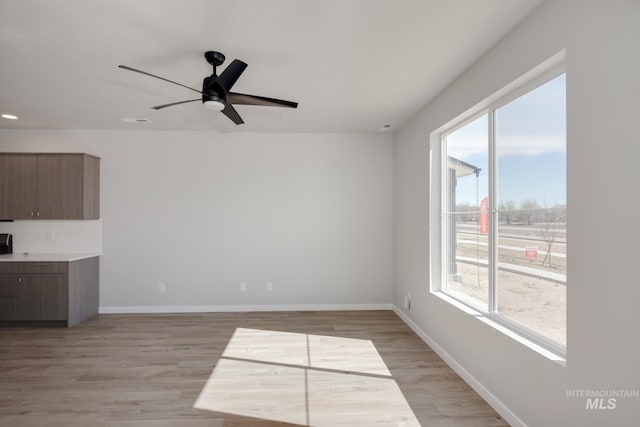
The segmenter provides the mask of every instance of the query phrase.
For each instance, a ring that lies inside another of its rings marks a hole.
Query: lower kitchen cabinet
[[[58,324],[70,327],[96,315],[98,311],[99,285],[99,257],[93,257],[69,262],[0,262],[0,321],[3,325],[26,324]]]
[[[21,277],[22,281],[20,288],[18,310],[20,314],[19,320],[28,321],[66,321],[68,316],[68,275],[62,274],[26,274]]]
[[[18,320],[18,305],[20,289],[19,279],[19,275],[0,274],[0,321],[11,321]]]

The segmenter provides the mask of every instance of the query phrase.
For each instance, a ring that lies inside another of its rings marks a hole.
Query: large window
[[[485,314],[498,322],[547,346],[563,351],[566,341],[566,269],[567,263],[566,210],[566,105],[565,75],[561,69],[554,69],[507,93],[472,116],[464,117],[439,133],[439,163],[440,216],[439,239],[442,257],[439,265],[441,281],[437,289]]]

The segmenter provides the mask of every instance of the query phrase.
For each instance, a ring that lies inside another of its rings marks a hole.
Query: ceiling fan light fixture
[[[220,112],[221,111],[225,108],[225,104],[222,102],[218,100],[214,99],[208,99],[203,102],[204,106],[207,108],[211,110]]]
[[[118,65],[119,68],[141,74],[171,83],[201,94],[201,98],[178,101],[151,107],[156,110],[201,100],[205,107],[213,111],[221,112],[238,126],[244,123],[241,116],[234,108],[234,104],[293,108],[297,108],[298,103],[279,99],[231,92],[232,88],[247,67],[246,62],[234,59],[219,76],[216,70],[224,61],[226,56],[216,51],[206,51],[205,58],[213,68],[213,73],[203,79],[202,90],[195,89],[177,82],[140,70],[124,65]]]

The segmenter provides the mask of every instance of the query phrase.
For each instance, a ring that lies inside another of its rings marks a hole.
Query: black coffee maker
[[[0,234],[0,255],[5,254],[11,254],[13,251],[12,239],[12,235],[7,233],[3,234]]]

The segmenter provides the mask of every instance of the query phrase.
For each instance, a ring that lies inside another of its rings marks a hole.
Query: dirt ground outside
[[[541,278],[498,270],[498,311],[509,318],[514,320],[529,328],[539,331],[561,344],[566,345],[566,285],[561,284]],[[448,282],[448,290],[455,292],[460,292],[481,302],[486,305],[488,301],[488,267],[459,262],[457,280]]]

